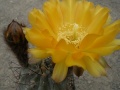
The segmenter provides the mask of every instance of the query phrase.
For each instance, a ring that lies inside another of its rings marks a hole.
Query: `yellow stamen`
[[[57,41],[60,41],[61,39],[65,40],[67,44],[74,44],[76,48],[77,47],[78,47],[81,42],[86,35],[87,35],[86,28],[81,25],[80,27],[79,25],[75,23],[71,24],[69,23],[67,23],[65,24],[59,28],[58,36]]]

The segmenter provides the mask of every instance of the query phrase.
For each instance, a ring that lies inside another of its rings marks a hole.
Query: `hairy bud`
[[[28,51],[27,53],[28,45],[28,41],[27,41],[23,32],[23,31],[22,27],[26,27],[24,25],[20,24],[17,22],[13,20],[8,26],[6,31],[5,29],[4,36],[4,38],[6,42],[11,49],[14,53],[18,59],[19,62],[21,66],[26,67],[28,66]]]

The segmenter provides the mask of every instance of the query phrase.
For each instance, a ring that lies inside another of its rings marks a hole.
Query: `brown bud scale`
[[[8,26],[6,31],[5,29],[4,36],[4,38],[6,42],[6,43],[11,49],[14,53],[18,59],[19,62],[21,66],[26,67],[28,66],[28,51],[27,53],[28,45],[28,41],[27,41],[23,32],[23,29],[22,28],[26,26],[24,26],[21,24],[20,24],[17,22],[13,20]]]

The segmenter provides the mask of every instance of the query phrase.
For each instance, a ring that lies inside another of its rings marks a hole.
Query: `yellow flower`
[[[55,64],[54,71],[53,69],[52,79],[56,81],[56,82],[60,82],[64,80],[66,76],[68,69],[68,67],[75,66],[81,67],[85,70],[86,70],[91,74],[98,77],[99,76],[104,75],[106,74],[105,69],[107,65],[106,61],[101,57],[112,53],[113,52],[119,49],[120,41],[120,39],[115,39],[116,35],[120,32],[120,20],[111,23],[111,19],[109,13],[109,9],[105,7],[103,7],[99,5],[95,6],[93,3],[86,0],[49,0],[44,3],[43,10],[33,9],[29,14],[29,21],[32,27],[30,28],[25,28],[25,35],[28,41],[36,47],[28,50],[33,56],[33,57],[37,58],[37,60],[32,62],[38,62],[42,59],[40,58],[45,58],[49,56],[51,56],[53,61]]]

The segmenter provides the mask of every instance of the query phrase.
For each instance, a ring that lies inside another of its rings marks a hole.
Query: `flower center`
[[[74,47],[78,47],[81,42],[87,34],[86,29],[85,27],[81,26],[79,26],[79,25],[75,23],[71,24],[69,23],[65,23],[67,24],[62,25],[59,29],[57,41],[61,41],[59,40],[64,39],[65,40],[67,44],[72,44],[76,46]]]

